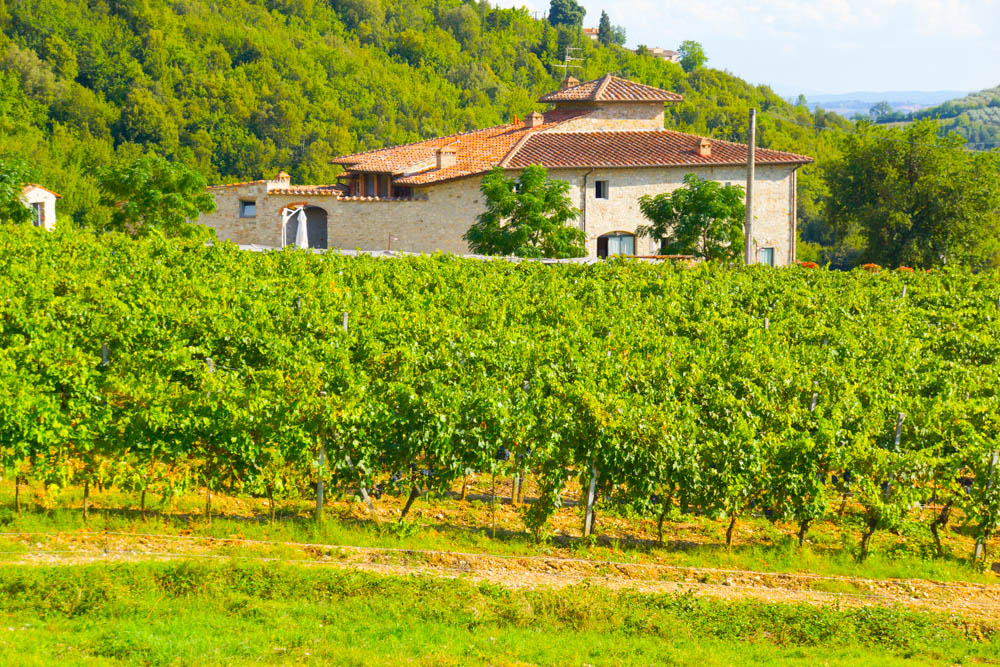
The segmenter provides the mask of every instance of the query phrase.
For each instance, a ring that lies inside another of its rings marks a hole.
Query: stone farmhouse
[[[583,84],[569,79],[562,88],[539,99],[551,109],[499,126],[336,158],[332,162],[346,167],[337,185],[292,185],[284,172],[273,179],[209,187],[218,205],[217,211],[198,220],[216,229],[219,237],[241,244],[274,247],[295,244],[299,215],[288,216],[289,211],[304,211],[310,247],[467,254],[469,250],[462,236],[484,209],[479,186],[482,175],[497,165],[514,175],[523,167],[540,164],[549,170],[550,177],[568,181],[573,204],[582,212],[577,223],[586,234],[589,256],[656,254],[659,241],[635,236],[637,227],[648,222],[639,211],[639,197],[675,190],[689,172],[721,183],[746,184],[747,146],[664,129],[664,105],[681,101],[681,95],[609,75]],[[756,155],[754,242],[758,261],[778,266],[794,262],[796,230],[796,170],[812,159],[802,155],[758,148]]]
[[[36,184],[25,184],[22,189],[22,201],[32,212],[32,222],[35,226],[42,227],[50,231],[55,228],[56,220],[56,201],[62,196]]]

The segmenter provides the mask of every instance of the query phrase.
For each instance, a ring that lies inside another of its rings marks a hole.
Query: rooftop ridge
[[[645,84],[639,83],[608,73],[602,77],[548,93],[539,98],[539,102],[631,102],[635,103],[648,102],[679,102],[683,100],[682,96],[676,93]]]

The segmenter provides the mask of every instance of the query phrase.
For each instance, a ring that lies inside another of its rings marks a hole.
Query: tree
[[[954,134],[940,138],[935,120],[922,120],[902,129],[883,127],[862,121],[854,134],[845,135],[840,141],[841,157],[829,163],[823,173],[829,192],[824,204],[830,224],[844,236],[859,234],[863,242],[863,260],[886,266],[928,267],[946,264],[963,264],[975,267],[995,266],[1000,258],[1000,153],[975,153],[964,150],[964,139]]]
[[[743,186],[722,184],[702,179],[694,173],[684,176],[684,186],[672,192],[654,196],[646,195],[640,199],[640,208],[643,214],[652,224],[638,228],[638,235],[661,239],[661,254],[689,254],[709,259],[735,259],[741,256],[745,210]]]
[[[690,40],[686,40],[679,46],[678,51],[680,58],[680,64],[685,72],[691,72],[703,66],[708,60],[700,43]]]
[[[606,46],[612,44],[612,26],[609,17],[605,11],[602,11],[599,22],[598,31],[598,40],[601,44]]]
[[[895,110],[890,103],[886,101],[882,101],[871,107],[869,111],[869,115],[873,120],[877,122],[881,119],[890,117],[896,113]]]
[[[569,185],[566,181],[549,180],[546,168],[539,166],[529,166],[524,169],[516,180],[507,178],[500,167],[496,167],[482,178],[481,189],[486,201],[486,210],[464,236],[474,253],[526,257],[567,258],[585,256],[585,233],[578,228],[567,224],[577,219],[581,212],[572,206],[568,195]]]
[[[25,204],[23,198],[23,185],[33,179],[34,173],[28,165],[21,158],[5,157],[0,157],[0,222],[21,223],[29,223],[32,217],[32,212]]]
[[[118,231],[126,231],[138,237],[156,229],[168,236],[191,236],[203,231],[207,233],[208,228],[191,224],[201,213],[209,213],[215,210],[214,198],[205,191],[206,184],[203,176],[183,165],[158,157],[142,157],[128,165],[112,166],[101,169],[98,175],[102,192],[102,203],[115,207],[109,227]]]
[[[620,27],[613,26],[607,12],[601,12],[601,19],[597,26],[597,41],[606,46],[610,46],[614,44],[621,46],[625,41],[625,29]],[[618,40],[620,31],[621,41]]]
[[[620,25],[617,25],[612,27],[611,43],[620,46],[624,46],[626,39],[626,31],[624,27]]]
[[[586,9],[573,0],[551,0],[548,21],[554,26],[564,26],[574,28],[580,28],[586,13]]]

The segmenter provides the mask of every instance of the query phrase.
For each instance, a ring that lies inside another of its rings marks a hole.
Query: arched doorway
[[[604,258],[617,255],[635,255],[635,235],[627,232],[612,232],[598,237],[597,242],[597,257]]]
[[[327,212],[322,208],[314,206],[305,206],[306,218],[306,228],[309,248],[328,249],[328,237]],[[295,246],[298,229],[298,213],[292,215],[285,226],[284,246]]]

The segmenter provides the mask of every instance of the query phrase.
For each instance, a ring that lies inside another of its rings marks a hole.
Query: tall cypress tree
[[[609,17],[605,11],[602,11],[599,23],[598,32],[598,41],[603,45],[608,46],[612,44],[614,35],[613,34],[613,29]]]

